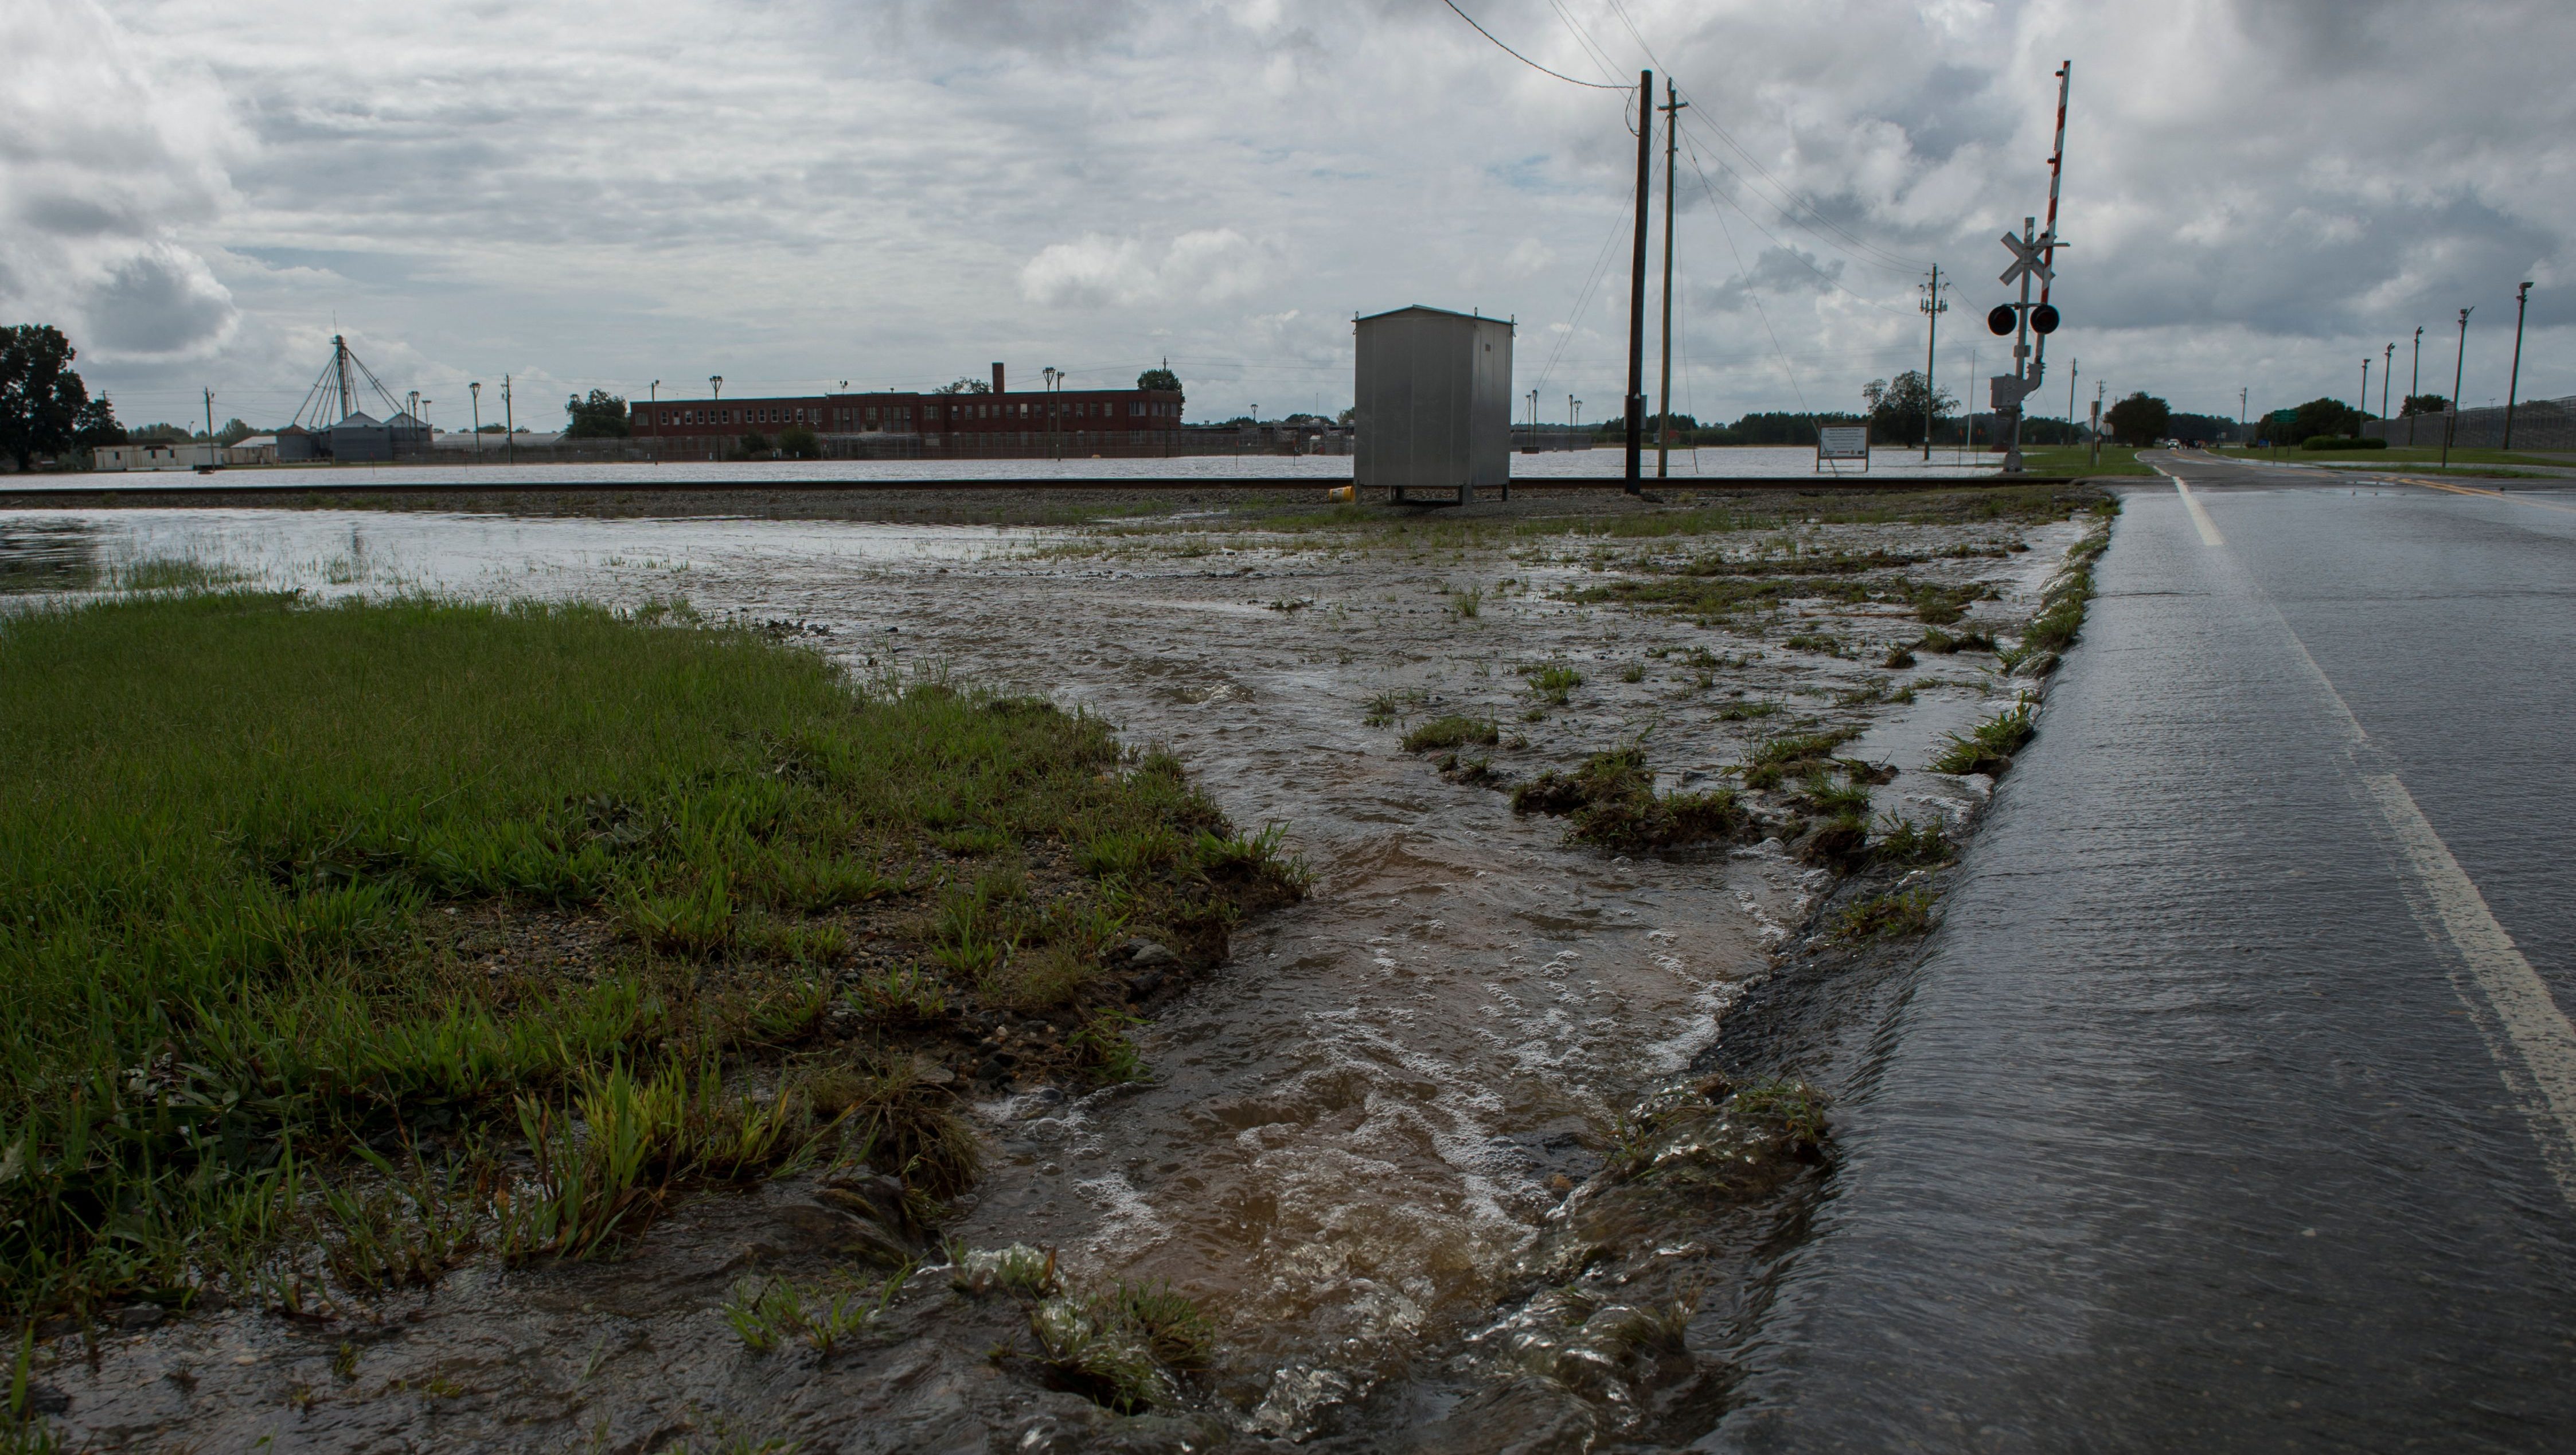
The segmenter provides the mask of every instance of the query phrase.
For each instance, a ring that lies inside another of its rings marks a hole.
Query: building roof
[[[1461,314],[1451,310],[1436,308],[1417,304],[1355,319],[1355,323],[1359,323],[1411,314],[1417,314],[1460,319],[1477,322],[1489,322],[1502,324],[1508,328],[1516,327],[1514,320],[1507,318],[1494,318],[1476,313]]]

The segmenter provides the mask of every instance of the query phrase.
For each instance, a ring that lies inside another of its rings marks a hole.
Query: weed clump
[[[2011,767],[2013,757],[2035,736],[2036,730],[2031,704],[2024,702],[1962,734],[1949,734],[1944,749],[1929,764],[1933,771],[1960,775],[1980,773],[1998,777]]]
[[[1829,1134],[1824,1097],[1804,1081],[1772,1080],[1742,1089],[1734,1094],[1730,1107],[1735,1114],[1768,1127],[1780,1137],[1786,1150],[1811,1155],[1820,1149]]]
[[[1578,671],[1562,663],[1551,663],[1525,668],[1523,673],[1534,693],[1545,702],[1557,706],[1566,705],[1574,688],[1579,687],[1584,679]]]
[[[1878,896],[1851,906],[1838,920],[1833,933],[1835,939],[1847,944],[1872,939],[1902,938],[1925,934],[1933,927],[1934,896],[1929,889],[1917,889],[1901,893]]]
[[[1833,750],[1861,735],[1857,729],[1839,729],[1779,736],[1760,743],[1737,772],[1747,787],[1772,789],[1791,778],[1802,778],[1831,767]]]
[[[1402,748],[1409,753],[1448,749],[1469,745],[1491,746],[1499,740],[1498,726],[1491,720],[1450,714],[1433,720],[1410,730],[1402,740]]]
[[[1656,794],[1640,750],[1627,748],[1594,755],[1572,774],[1551,770],[1514,788],[1510,803],[1515,814],[1541,813],[1570,819],[1569,839],[1615,850],[1663,849],[1732,836],[1748,821],[1732,791]]]
[[[1872,857],[1879,862],[1911,866],[1931,866],[1949,862],[1956,855],[1956,847],[1938,824],[1903,818],[1895,818],[1882,823],[1879,837],[1870,846]]]

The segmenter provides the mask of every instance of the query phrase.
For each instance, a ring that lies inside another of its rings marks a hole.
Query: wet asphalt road
[[[1838,1108],[1838,1190],[1781,1281],[1740,1406],[1703,1447],[1757,1450],[2576,1450],[2576,1032],[2576,896],[2569,887],[2576,783],[2576,489],[2465,494],[2182,458],[2163,462],[2187,482],[2130,488],[2089,623],[1947,904],[1947,921],[1865,1087]]]

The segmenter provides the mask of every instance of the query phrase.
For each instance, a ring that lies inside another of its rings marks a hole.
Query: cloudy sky
[[[277,423],[301,402],[338,328],[393,390],[420,390],[435,422],[461,426],[474,379],[493,418],[508,373],[522,422],[554,427],[569,390],[778,392],[933,385],[1007,360],[1016,384],[1055,364],[1081,384],[1119,385],[1168,356],[1202,419],[1347,404],[1351,314],[1418,302],[1517,317],[1519,386],[1547,418],[1615,415],[1623,381],[1634,95],[1552,78],[1500,51],[1438,0],[587,0],[399,6],[292,0],[15,0],[0,9],[0,314],[62,325],[130,423],[202,412]],[[1998,367],[1979,315],[2002,298],[2000,231],[2043,207],[2056,63],[2075,62],[2058,300],[2068,319],[2042,399],[2063,411],[2067,355],[2095,382],[2225,414],[2359,391],[2361,360],[2395,341],[2401,391],[2421,325],[2425,389],[2448,393],[2458,308],[2473,304],[2463,394],[2474,404],[2505,393],[2515,283],[2534,280],[2524,395],[2576,395],[2576,126],[2576,6],[2503,0],[2032,0],[1458,0],[1502,41],[1569,78],[1630,84],[1646,65],[1682,88],[1675,406],[1703,416],[1856,406],[1863,383],[1921,363],[1920,271],[1936,262],[1960,280],[1938,364],[1948,386]]]

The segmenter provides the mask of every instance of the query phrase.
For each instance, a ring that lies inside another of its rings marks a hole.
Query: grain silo
[[[1416,305],[1356,319],[1354,482],[1361,488],[1386,488],[1392,501],[1407,501],[1409,492],[1454,492],[1454,503],[1472,503],[1478,489],[1498,490],[1509,497],[1513,325],[1510,321]]]

